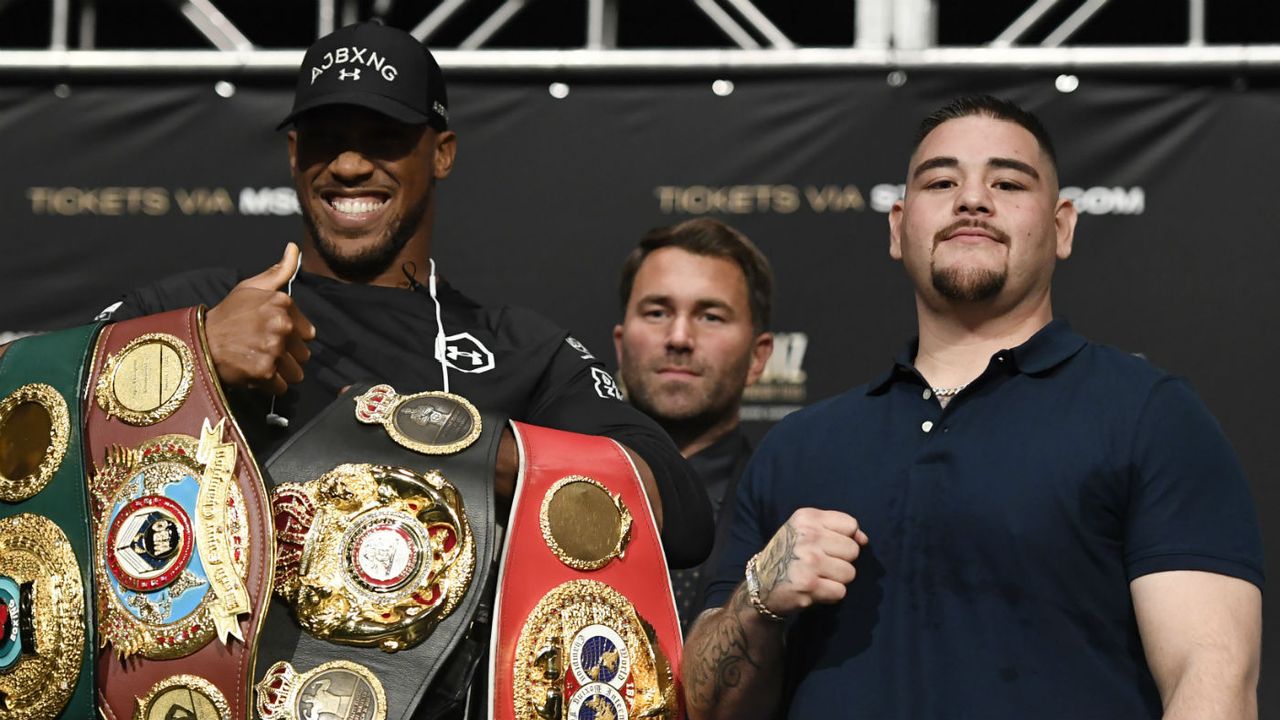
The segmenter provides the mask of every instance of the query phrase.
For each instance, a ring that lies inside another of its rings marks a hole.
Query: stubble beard
[[[341,280],[356,283],[366,283],[377,277],[389,268],[418,229],[424,218],[432,200],[434,188],[429,192],[402,217],[390,219],[385,230],[376,243],[354,254],[343,252],[342,241],[321,232],[309,207],[304,208],[302,215],[305,229],[313,240],[316,250],[330,270]]]
[[[629,401],[638,409],[653,419],[681,446],[694,439],[732,416],[736,419],[750,357],[746,357],[741,361],[717,376],[711,384],[693,389],[694,394],[683,393],[678,399],[673,393],[664,393],[656,377],[631,363],[624,363],[621,372]]]

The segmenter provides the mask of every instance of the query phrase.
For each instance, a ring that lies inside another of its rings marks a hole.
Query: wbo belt
[[[612,440],[512,422],[523,458],[501,565],[496,613],[497,627],[490,655],[492,717],[501,720],[622,720],[629,718],[681,718],[677,685],[681,655],[681,636],[661,543],[645,491],[629,456]]]
[[[93,504],[98,633],[103,647],[97,666],[99,710],[107,720],[167,720],[180,717],[230,719],[248,717],[255,650],[273,572],[272,519],[260,472],[228,407],[205,346],[203,308],[188,308],[105,326],[97,341],[87,402],[86,452],[95,463],[89,481]]]
[[[1,716],[14,719],[87,718],[94,714],[92,547],[81,441],[81,389],[85,383],[86,361],[100,326],[88,326],[15,340],[0,359],[0,682]]]
[[[255,708],[261,720],[293,720],[331,716],[343,720],[402,720],[441,695],[439,682],[458,675],[454,663],[475,663],[468,636],[482,606],[495,553],[493,494],[495,462],[505,418],[480,413],[462,397],[439,392],[400,395],[391,386],[362,384],[350,388],[297,433],[266,463],[277,530],[275,589],[259,653]]]

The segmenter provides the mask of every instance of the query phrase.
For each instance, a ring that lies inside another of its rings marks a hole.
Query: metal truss
[[[495,48],[491,41],[532,3],[560,0],[499,0],[441,0],[426,8],[409,0],[314,0],[314,13],[291,19],[315,29],[308,37],[318,37],[352,21],[413,13],[411,7],[423,7],[409,32],[434,49],[440,62],[452,72],[474,73],[673,72],[736,69],[752,71],[849,68],[886,69],[961,68],[1207,70],[1280,69],[1280,30],[1275,44],[1219,45],[1206,43],[1206,0],[1168,0],[1158,12],[1185,14],[1188,31],[1183,44],[1106,46],[1072,45],[1071,40],[1113,0],[1029,0],[1024,11],[1002,31],[979,46],[951,47],[938,45],[939,0],[851,0],[854,21],[847,47],[806,47],[792,40],[769,15],[768,0],[687,0],[718,34],[718,47],[687,49],[618,47],[620,0],[585,0],[585,34],[582,46],[568,49],[518,50]],[[0,49],[0,74],[218,74],[228,72],[275,75],[292,72],[300,61],[301,49],[265,49],[253,43],[254,27],[239,28],[217,7],[237,0],[132,0],[132,13],[149,4],[157,11],[179,12],[209,47],[202,49],[95,50],[100,0],[49,0],[49,36],[45,50]],[[479,20],[459,42],[441,42],[440,29],[467,11]],[[0,26],[16,2],[0,0]]]

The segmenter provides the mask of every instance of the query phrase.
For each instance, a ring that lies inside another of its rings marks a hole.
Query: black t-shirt
[[[705,590],[714,574],[719,557],[730,542],[730,526],[738,482],[752,455],[752,444],[738,427],[691,457],[689,461],[702,481],[708,495],[716,522],[714,548],[706,561],[694,568],[673,569],[670,575],[683,634],[687,635],[703,606]]]
[[[664,511],[663,543],[669,563],[676,567],[694,566],[708,556],[713,540],[713,521],[708,499],[697,476],[668,437],[652,420],[622,401],[611,375],[581,343],[543,316],[519,307],[483,307],[441,280],[437,289],[445,335],[450,390],[469,399],[481,410],[500,413],[531,424],[612,438],[638,453],[654,471]],[[303,381],[275,400],[274,411],[290,421],[287,429],[266,424],[271,398],[251,391],[229,391],[232,408],[255,453],[264,459],[328,404],[348,385],[361,381],[387,382],[402,394],[443,389],[441,361],[433,357],[437,325],[434,304],[423,286],[407,289],[345,283],[301,272],[291,287],[295,303],[317,329]],[[114,321],[201,304],[215,306],[243,278],[231,269],[207,269],[178,275],[129,293],[108,318]]]

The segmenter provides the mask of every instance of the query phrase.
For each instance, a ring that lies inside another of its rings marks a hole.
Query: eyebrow
[[[1033,166],[1017,159],[1001,157],[992,157],[987,162],[988,167],[1009,169],[1021,172],[1035,179],[1040,180],[1039,174]],[[919,164],[912,174],[912,179],[918,178],[922,173],[939,168],[953,168],[959,165],[957,158],[948,156],[937,156],[929,159]]]
[[[707,297],[694,299],[693,306],[696,309],[703,309],[714,308],[723,309],[733,313],[734,309],[730,303],[720,299]],[[637,300],[637,306],[642,306],[646,304],[673,305],[674,301],[671,295],[667,294],[651,294],[643,296]]]

